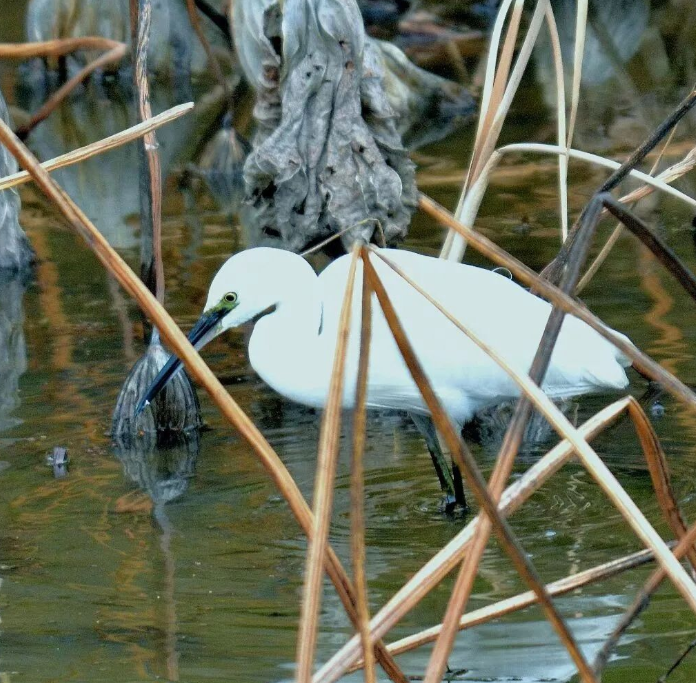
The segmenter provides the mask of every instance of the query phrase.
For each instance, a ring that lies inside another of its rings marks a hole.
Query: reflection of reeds
[[[88,36],[86,37],[19,44],[0,44],[0,58],[26,59],[36,57],[63,56],[77,50],[90,49],[106,50],[103,54],[91,61],[65,83],[30,117],[29,121],[18,128],[16,132],[20,138],[25,139],[34,128],[48,117],[69,94],[92,74],[106,65],[119,62],[126,54],[127,46],[123,43],[105,38]]]

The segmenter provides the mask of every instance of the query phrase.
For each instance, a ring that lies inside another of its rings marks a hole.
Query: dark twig
[[[219,12],[205,0],[195,0],[196,7],[218,28],[228,43],[231,48],[232,45],[232,37],[228,18],[223,14]]]
[[[602,198],[603,203],[607,210],[624,224],[626,228],[641,240],[641,241],[677,280],[691,297],[696,301],[696,276],[686,267],[669,246],[651,230],[645,223],[611,195],[605,194]]]
[[[161,169],[156,134],[152,131],[144,136],[142,143],[139,147],[140,171],[141,256],[141,278],[162,304],[164,298],[164,277],[161,247]],[[138,100],[138,112],[141,122],[152,117],[147,69],[147,59],[151,22],[151,0],[130,0],[131,30],[133,41],[133,54],[135,86]]]
[[[691,641],[691,642],[674,663],[666,673],[658,679],[658,683],[665,683],[667,679],[682,663],[686,658],[696,647],[696,639]]]
[[[206,54],[209,63],[219,84],[222,88],[225,94],[225,98],[229,107],[232,107],[232,97],[229,86],[219,62],[204,32],[200,23],[196,7],[196,0],[186,0],[187,9],[191,24]]]

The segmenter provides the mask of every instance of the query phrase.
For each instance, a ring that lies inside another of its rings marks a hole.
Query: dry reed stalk
[[[155,131],[150,131],[144,136],[140,156],[141,269],[141,277],[161,304],[164,300],[164,275],[161,240],[162,187],[161,168]],[[134,69],[134,81],[138,102],[138,112],[141,122],[151,118],[150,91],[148,79],[147,61],[151,26],[151,0],[130,0],[130,19],[138,18],[131,26]]]
[[[523,396],[541,412],[561,437],[573,444],[580,458],[643,541],[654,549],[662,562],[671,565],[671,573],[676,568],[667,558],[667,548],[658,551],[659,543],[655,546],[657,535],[635,506],[603,464],[601,460],[562,413],[540,388],[539,383],[518,372],[499,355],[452,315],[438,302],[421,288],[390,260],[375,251],[376,255],[433,305],[507,373],[521,389]],[[649,467],[660,506],[678,538],[686,534],[686,528],[672,491],[664,455],[654,432],[643,411],[634,399],[629,397],[629,411]],[[433,656],[441,657],[451,649],[461,616],[472,588],[479,561],[488,539],[490,525],[484,520],[479,526],[456,582]],[[511,471],[512,463],[521,439],[524,423],[517,424],[517,431],[515,435],[515,419],[520,413],[516,411],[496,463],[489,487],[493,499],[498,500]],[[573,278],[579,271],[580,262],[576,261],[576,268],[566,285],[572,288]],[[679,588],[680,579],[675,574],[669,573]],[[696,600],[689,603],[696,611]],[[551,345],[545,348],[550,355]],[[537,358],[530,373],[534,371]],[[682,587],[681,592],[688,601]],[[545,343],[543,338],[540,347]]]
[[[528,152],[545,153],[561,155],[567,153],[570,157],[580,159],[604,167],[615,169],[620,169],[619,163],[609,159],[578,150],[551,145],[532,143],[517,143],[504,146],[494,151],[476,181],[472,184],[463,200],[463,204],[458,209],[457,220],[468,225],[473,225],[482,201],[489,184],[490,178],[504,154],[515,152]],[[668,174],[669,169],[656,178],[633,169],[629,173],[647,184],[638,190],[645,191],[640,194],[640,198],[652,192],[654,188],[660,189],[692,206],[696,206],[696,200],[681,192],[668,184],[678,177],[677,173]],[[696,163],[696,149],[694,149],[693,164],[685,163],[679,163],[679,170],[686,174]],[[637,190],[621,198],[622,203],[637,198]],[[449,258],[463,256],[463,251],[456,252],[452,251]],[[465,246],[465,239],[460,243]]]
[[[287,502],[293,515],[308,538],[312,538],[314,519],[313,514],[291,475],[280,458],[248,416],[241,410],[166,311],[132,270],[95,227],[83,212],[57,184],[7,125],[0,121],[0,141],[31,175],[40,189],[56,206],[76,232],[87,244],[105,268],[134,299],[157,328],[170,348],[182,361],[192,377],[204,387],[223,415],[248,443]],[[355,606],[355,593],[349,578],[332,548],[328,546],[325,560],[327,572],[353,625],[358,628],[359,621]],[[379,662],[391,679],[400,683],[409,683],[381,642],[376,644],[375,650]]]
[[[38,57],[63,56],[81,49],[90,50],[111,50],[122,45],[119,41],[101,37],[88,36],[82,37],[50,40],[41,42],[13,43],[0,43],[0,59],[15,59],[24,60]]]
[[[561,291],[553,284],[529,268],[483,235],[457,220],[451,213],[428,196],[419,193],[419,208],[443,225],[459,233],[484,256],[497,264],[506,267],[518,279],[555,305],[586,323],[610,342],[630,359],[637,370],[660,384],[670,394],[692,409],[696,409],[696,394],[678,379],[646,354],[608,330],[600,320],[586,308]]]
[[[474,180],[472,176],[474,164],[478,158],[479,150],[490,124],[494,111],[498,107],[502,85],[507,78],[514,51],[524,0],[516,0],[508,26],[500,59],[496,69],[501,33],[513,0],[503,0],[498,10],[491,34],[487,54],[477,127],[472,151],[455,213],[457,217],[461,219],[468,188]],[[446,257],[452,246],[454,235],[453,231],[448,231],[441,253],[441,257]],[[495,83],[497,75],[501,77],[499,83]],[[497,95],[492,95],[495,89]]]
[[[150,131],[158,128],[190,112],[194,106],[193,102],[189,102],[171,108],[160,114],[108,137],[54,158],[44,162],[40,165],[47,171],[51,171],[71,165],[116,148],[141,137]],[[0,178],[0,190],[6,189],[27,183],[32,180],[31,175],[24,170],[16,173]]]
[[[530,57],[548,7],[548,0],[538,0],[534,11],[530,20],[528,29],[513,69],[505,88],[504,93],[491,119],[485,123],[475,141],[471,164],[457,210],[457,216],[467,223],[473,223],[471,217],[463,212],[465,204],[466,191],[469,185],[477,180],[488,159],[493,152],[506,117]],[[461,260],[467,243],[451,230],[441,250],[441,257],[453,260]]]
[[[648,466],[653,485],[661,510],[677,539],[683,538],[687,533],[688,527],[683,517],[672,488],[670,475],[666,457],[656,433],[649,419],[640,405],[637,401],[632,401],[628,408],[629,415],[633,424]],[[692,568],[692,572],[696,572],[696,549],[692,546],[686,550],[686,555]]]
[[[335,474],[339,448],[346,353],[349,338],[355,277],[361,246],[356,243],[353,248],[349,272],[340,314],[334,359],[328,394],[321,425],[313,498],[313,509],[314,515],[313,532],[308,545],[303,595],[298,634],[296,681],[300,683],[311,683],[314,662],[323,583],[324,565],[332,512]]]
[[[351,546],[353,573],[360,627],[359,631],[363,653],[365,683],[376,683],[375,662],[374,652],[370,638],[370,620],[368,594],[365,566],[366,559],[364,509],[364,471],[363,460],[366,435],[366,409],[369,356],[372,331],[372,291],[367,278],[362,277],[360,356],[359,355],[355,405],[353,412],[353,445],[351,465]]]
[[[558,173],[560,214],[561,224],[561,242],[566,239],[568,231],[568,191],[567,182],[569,161],[566,125],[566,106],[564,69],[559,35],[552,7],[549,3],[546,9],[546,17],[550,35],[556,81],[557,138],[559,147],[563,150],[558,157]]]
[[[125,55],[128,47],[123,43],[117,43],[114,47],[88,64],[58,89],[40,108],[37,112],[33,114],[27,123],[17,128],[16,135],[21,139],[25,139],[36,126],[48,117],[69,94],[95,71],[108,64],[120,61]]]
[[[636,596],[633,603],[624,614],[596,657],[593,665],[596,672],[600,676],[607,663],[610,654],[630,625],[648,605],[651,596],[665,578],[665,573],[662,567],[658,567],[650,576]],[[679,540],[673,552],[676,558],[681,558],[693,547],[696,540],[696,524]]]
[[[573,78],[571,90],[571,108],[568,126],[568,133],[566,145],[567,149],[571,147],[574,134],[579,102],[585,43],[588,11],[588,0],[578,0],[577,5],[576,19],[575,40],[573,62]]]
[[[481,518],[480,513],[446,545],[442,548],[417,572],[397,592],[371,619],[371,637],[373,641],[381,638],[390,630],[455,568],[462,560]],[[574,447],[564,439],[525,472],[521,478],[507,488],[501,500],[500,509],[502,514],[508,515],[514,512],[574,455]],[[354,636],[326,663],[314,677],[315,683],[328,683],[336,680],[358,661],[361,651],[361,644],[358,636]],[[625,397],[604,408],[582,425],[578,430],[582,438],[589,441],[617,420],[627,409],[630,397]]]
[[[618,575],[626,571],[654,561],[654,554],[649,550],[642,550],[566,577],[547,585],[548,593],[554,597],[562,596],[584,587]],[[459,631],[474,627],[522,610],[537,604],[537,595],[532,591],[527,591],[511,597],[501,600],[463,615],[459,623]],[[388,651],[395,656],[415,649],[436,640],[441,631],[442,625],[440,624],[388,644]],[[362,668],[365,662],[361,660],[350,668],[349,673]]]
[[[496,502],[491,496],[473,457],[453,426],[451,421],[442,408],[415,354],[381,281],[365,252],[363,256],[364,276],[369,278],[396,343],[414,381],[418,387],[439,432],[443,437],[455,462],[466,477],[469,486],[491,522],[499,542],[512,561],[521,577],[538,596],[542,608],[577,667],[582,680],[588,683],[597,682],[594,675],[567,626],[555,607],[532,563],[517,540],[509,525],[498,509]],[[439,683],[447,667],[446,659],[449,654],[449,648],[444,648],[433,655],[426,672],[425,683]]]
[[[514,143],[497,149],[490,157],[489,164],[481,174],[481,180],[487,184],[489,176],[504,154],[509,153],[523,153],[528,152],[557,155],[561,156],[567,153],[572,158],[578,159],[602,167],[616,170],[621,167],[621,163],[601,156],[575,149],[566,149],[558,146],[539,143]],[[660,190],[684,202],[691,207],[696,207],[696,200],[663,180],[661,175],[656,177],[632,168],[630,175],[652,187]],[[625,202],[631,195],[627,195],[620,201]],[[674,178],[669,181],[673,182]]]
[[[681,177],[692,170],[696,167],[696,147],[693,147],[680,161],[675,163],[660,173],[657,178],[668,184]],[[635,202],[651,193],[652,188],[646,186],[635,189],[620,199],[625,203]]]
[[[500,106],[515,50],[524,4],[524,0],[516,0],[509,19],[505,37],[498,61],[497,57],[501,32],[511,4],[511,0],[507,0],[499,7],[491,37],[488,53],[485,79],[481,100],[478,124],[470,164],[469,171],[465,180],[463,191],[465,191],[470,182],[474,180],[473,171],[477,165],[480,154],[480,148],[489,131],[494,117]]]

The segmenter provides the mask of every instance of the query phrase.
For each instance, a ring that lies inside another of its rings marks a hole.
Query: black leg
[[[429,416],[412,413],[409,413],[419,432],[423,437],[429,452],[442,490],[445,494],[445,508],[449,510],[459,503],[455,480],[450,470],[445,457],[441,450],[434,424]],[[459,477],[461,487],[461,474]],[[462,505],[466,506],[465,501]]]

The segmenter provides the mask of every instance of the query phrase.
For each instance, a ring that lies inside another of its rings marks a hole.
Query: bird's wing
[[[502,275],[484,269],[420,255],[404,250],[381,250],[384,254],[464,325],[495,350],[510,364],[524,372],[528,371],[552,307]],[[493,403],[518,395],[517,387],[504,371],[419,293],[376,256],[370,258],[380,277],[418,357],[434,387],[450,403],[460,402],[465,407],[459,412],[454,405],[448,407],[451,414],[468,412],[474,407]],[[604,388],[620,389],[627,385],[624,367],[629,362],[619,351],[583,322],[568,315],[563,325],[544,384],[549,394],[560,397],[575,395]],[[385,401],[397,401],[399,391],[410,394],[413,385],[376,300],[373,305],[373,335],[370,369],[370,384],[383,387]],[[351,257],[342,257],[330,265],[319,277],[324,303],[324,333],[335,335]],[[355,370],[359,343],[362,267],[359,263],[354,295],[349,367]]]

